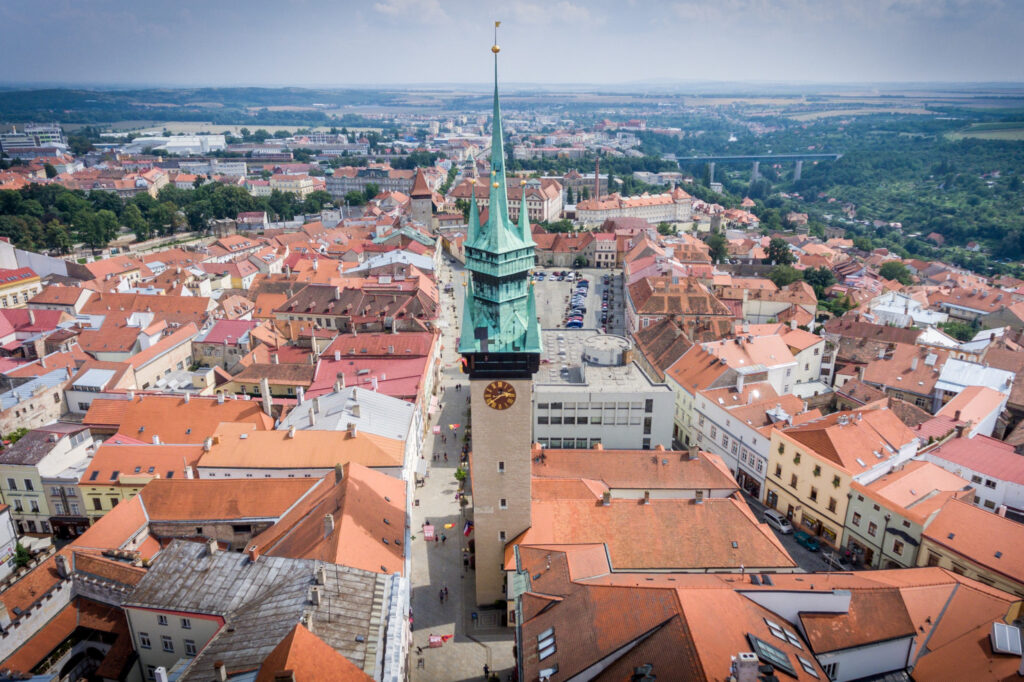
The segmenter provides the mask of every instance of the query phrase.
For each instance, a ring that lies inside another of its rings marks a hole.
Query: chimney
[[[373,376],[372,381],[373,389],[375,392],[378,391],[378,378]]]
[[[650,492],[651,491],[648,490],[644,491],[644,504],[650,504]]]
[[[319,413],[320,409],[320,400],[319,396],[313,399],[312,411],[316,413]]]
[[[333,534],[335,527],[335,520],[332,514],[324,514],[324,538],[328,538]]]
[[[334,353],[334,360],[335,362],[339,362],[341,358],[341,354],[339,350],[335,350]]]
[[[352,423],[349,423],[348,428],[348,437],[355,438],[358,434],[358,430],[356,424]]]
[[[737,373],[736,384],[736,389],[737,393],[742,393],[744,388],[745,376],[741,373]]]
[[[610,491],[605,491],[602,496],[602,506],[610,506],[611,496]]]
[[[295,426],[290,426],[287,433],[287,438],[291,439],[295,438],[296,428]]]
[[[340,483],[343,479],[344,475],[343,465],[337,462],[334,468],[335,474],[335,482],[336,484]]]
[[[296,677],[293,670],[284,670],[274,673],[274,682],[296,682]]]
[[[1006,517],[1007,510],[1007,506],[1005,505],[999,505],[996,511],[997,515],[1004,518]]]
[[[35,323],[35,319],[34,310],[30,309],[28,311],[29,321],[30,319],[30,324],[34,325]]]
[[[184,395],[183,399],[185,404],[189,404],[190,402],[190,395],[187,391]]]
[[[759,674],[759,660],[756,654],[752,652],[740,652],[738,656],[732,658],[732,678],[737,682],[756,682],[760,679]]]
[[[206,539],[207,552],[209,556],[213,556],[217,553],[219,548],[216,539],[212,538]]]
[[[155,669],[154,674],[154,679],[158,682],[168,682],[167,670],[164,666],[160,666]]]
[[[161,443],[159,435],[153,435],[152,438],[152,444],[156,445],[160,445]]]
[[[217,400],[218,404],[223,405],[225,400],[225,396],[223,392],[219,393],[218,394]]]
[[[911,371],[915,371],[917,369],[918,363],[918,359],[915,355],[911,362],[911,366],[910,367]]]
[[[70,578],[71,573],[70,572],[67,557],[62,554],[58,554],[55,559],[57,571],[60,577],[66,579]]]
[[[955,410],[954,417],[954,421],[960,421],[961,411],[962,410]]]
[[[271,360],[272,364],[276,365],[279,364],[279,356],[277,352],[275,352],[271,354]]]
[[[249,558],[251,562],[255,563],[259,558],[260,554],[258,545],[253,544],[248,547],[246,551]]]
[[[195,477],[193,467],[189,466],[185,466],[184,470],[185,474],[187,480],[193,480]]]
[[[315,586],[310,588],[309,600],[312,605],[319,606],[321,603],[321,597],[320,590]]]
[[[296,397],[297,405],[301,405],[304,400],[304,390],[301,386],[296,389]]]
[[[699,451],[697,445],[691,445],[688,450],[688,460],[692,461],[698,459],[698,453]]]
[[[128,392],[127,390],[127,397],[129,401],[133,401],[135,396],[135,394],[133,390],[129,390]]]
[[[790,322],[790,329],[794,331],[797,327],[797,323],[795,319],[791,319]]]
[[[217,682],[227,682],[228,677],[227,673],[227,669],[222,661],[218,661],[214,662],[215,678]]]
[[[695,490],[694,504],[699,505],[703,503],[704,495],[704,490]]]
[[[361,409],[359,403],[354,402],[349,411],[352,416],[358,418],[360,415],[360,411]]]
[[[322,565],[318,565],[315,570],[315,581],[317,585],[326,585],[326,568]]]
[[[316,414],[313,409],[309,409],[307,414],[308,416],[308,423],[310,429],[314,428],[316,423]]]
[[[263,410],[268,416],[272,416],[272,405],[268,377],[262,377],[260,381],[260,390],[262,401]]]

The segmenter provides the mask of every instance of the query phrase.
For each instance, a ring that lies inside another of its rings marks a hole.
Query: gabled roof
[[[263,412],[260,403],[253,401],[225,400],[222,404],[215,398],[189,397],[189,401],[177,396],[139,396],[126,400],[98,398],[93,401],[83,420],[83,425],[118,431],[129,436],[144,438],[148,441],[155,435],[164,443],[199,444],[212,435],[220,422],[245,422],[261,429],[272,428],[273,420]]]
[[[953,500],[944,505],[930,525],[924,531],[921,536],[979,565],[1003,575],[1019,584],[1024,584],[1024,525],[980,508],[962,500]]]
[[[337,472],[330,473],[320,480],[310,496],[297,505],[276,524],[253,539],[249,544],[257,546],[263,555],[322,560],[374,572],[404,573],[405,511],[405,483],[400,479],[354,463],[344,465],[339,481]],[[325,518],[328,514],[334,520],[331,534],[325,532]]]
[[[276,682],[280,673],[291,673],[297,682],[313,681],[320,682],[368,682],[374,679],[299,623],[289,632],[264,660],[254,682]]]
[[[291,479],[190,480],[176,477],[172,479],[162,478],[153,480],[140,491],[149,521],[160,522],[215,520],[270,519],[275,521],[311,492],[318,481],[304,478]]]
[[[882,408],[833,413],[825,417],[786,429],[782,433],[822,457],[854,474],[869,470],[879,462],[890,458],[904,446],[916,440],[914,433],[890,410]]]

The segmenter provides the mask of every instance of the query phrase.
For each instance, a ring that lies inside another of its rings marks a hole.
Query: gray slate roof
[[[178,679],[214,681],[214,663],[222,660],[229,674],[257,669],[271,651],[296,624],[303,621],[312,632],[370,675],[375,674],[382,651],[388,593],[397,577],[311,560],[261,556],[253,563],[246,554],[221,551],[210,554],[205,544],[174,540],[162,553],[122,606],[221,615],[226,623]],[[316,585],[316,569],[322,565],[325,571],[324,585]],[[315,586],[321,593],[320,605],[312,604],[311,590]]]

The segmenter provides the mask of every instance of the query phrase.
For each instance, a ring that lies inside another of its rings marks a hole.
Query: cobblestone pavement
[[[477,608],[476,604],[474,574],[463,566],[463,553],[469,539],[463,536],[464,515],[456,498],[458,487],[454,474],[458,466],[465,430],[468,425],[468,378],[461,373],[456,347],[461,307],[463,272],[461,265],[450,266],[446,263],[440,268],[438,279],[439,289],[448,281],[455,283],[455,292],[442,295],[442,353],[438,411],[432,415],[423,450],[429,472],[424,485],[415,489],[411,518],[412,535],[411,550],[413,637],[410,666],[412,680],[482,680],[484,664],[504,681],[513,670],[514,632],[500,624],[501,611]],[[424,542],[422,527],[428,521],[447,538],[444,542]],[[430,635],[453,635],[441,647],[428,648]],[[448,598],[442,602],[440,593],[447,586]],[[441,434],[433,434],[435,424],[441,426]],[[450,424],[460,424],[456,431],[449,428]],[[445,524],[454,524],[450,529],[444,529]],[[440,461],[432,460],[436,453]]]

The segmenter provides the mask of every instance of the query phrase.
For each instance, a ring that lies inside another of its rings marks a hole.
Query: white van
[[[764,511],[763,516],[766,523],[782,534],[789,534],[793,532],[793,527],[788,519],[784,515],[777,511],[770,509]]]

